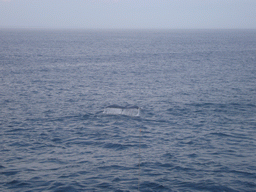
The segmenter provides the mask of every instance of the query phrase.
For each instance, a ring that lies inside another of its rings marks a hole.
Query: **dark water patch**
[[[215,133],[211,133],[209,134],[214,135],[220,137],[233,137],[229,134],[224,133],[220,132],[213,132]]]
[[[60,188],[66,187],[65,186],[65,184],[57,181],[54,182],[50,184],[52,185],[47,189],[51,191],[58,190]]]
[[[256,188],[256,182],[252,182],[254,181],[250,182],[246,181],[242,182],[240,181],[236,181],[247,188],[252,189],[250,190],[246,190],[249,191],[254,192]]]
[[[190,173],[195,171],[196,170],[190,167],[181,166],[177,165],[179,166],[175,166],[174,169],[173,167],[174,171],[178,172],[176,171],[180,172],[181,171],[188,173],[190,172]]]
[[[142,170],[148,172],[150,170],[159,169],[157,168],[162,168],[169,169],[174,167],[175,166],[171,163],[167,163],[155,162],[144,162],[144,161],[140,163],[140,167],[144,169]]]
[[[95,115],[91,114],[85,114],[81,116],[82,121],[83,120],[87,120],[90,119],[95,118]]]
[[[211,138],[213,135],[215,139],[216,136],[222,138],[226,138],[228,143],[232,144],[232,141],[234,144],[238,144],[236,143],[239,142],[243,141],[244,144],[244,142],[248,142],[252,141],[252,138],[247,134],[243,132],[239,133],[234,132],[230,131],[224,131],[229,133],[219,132],[212,132],[208,134]]]
[[[174,107],[167,109],[167,113],[175,116],[186,116],[191,113],[191,112],[190,108],[183,107],[179,106],[174,106]]]
[[[186,104],[185,106],[191,110],[195,111],[193,112],[206,113],[211,113],[216,112],[215,116],[216,115],[219,114],[218,113],[230,115],[238,115],[243,112],[248,111],[246,110],[255,108],[255,105],[253,104],[241,103],[192,103],[190,104]]]
[[[98,168],[106,171],[117,170],[128,170],[137,169],[134,167],[129,167],[117,165],[112,165],[108,166],[99,166]]]
[[[78,174],[76,173],[66,173],[58,177],[60,179],[70,179],[78,177]],[[64,167],[67,168],[69,167]]]
[[[246,105],[246,107],[251,108],[256,108],[256,104],[250,103]]]
[[[15,128],[13,129],[9,129],[5,132],[9,133],[13,133],[25,131],[29,131],[28,130],[27,128]]]
[[[13,180],[11,181],[6,183],[6,187],[8,187],[8,188],[16,191],[21,190],[23,189],[21,188],[27,188],[31,187],[31,184],[30,183],[17,180]]]
[[[169,153],[165,153],[163,156],[164,158],[169,159],[173,159],[175,157],[174,154]]]
[[[109,183],[103,182],[97,185],[97,187],[101,188],[99,189],[110,190],[111,189],[112,191],[113,188],[111,184]]]
[[[0,165],[0,169],[6,168],[4,166]]]
[[[132,145],[124,144],[110,143],[106,143],[108,144],[104,144],[103,148],[111,149],[116,150],[124,150],[128,148],[135,147]]]
[[[118,189],[114,190],[114,192],[129,192],[129,190],[125,190]]]
[[[198,154],[194,153],[188,154],[188,157],[191,158],[197,158],[198,156]]]
[[[12,176],[17,174],[21,171],[16,171],[12,170],[14,171],[3,171],[0,173],[6,176]]]
[[[20,182],[17,180],[13,180],[9,182],[8,181],[7,185],[16,185]]]
[[[54,115],[55,111],[51,109],[49,109],[43,112],[43,114],[44,114],[48,117],[50,117],[53,113]]]
[[[118,182],[122,181],[119,177],[115,177],[112,181],[113,182]]]
[[[228,167],[223,167],[221,168],[213,171],[213,172],[226,174],[237,175],[234,177],[238,177],[238,176],[249,179],[256,179],[256,172],[251,171],[253,170],[248,170],[247,172],[244,170],[240,170],[232,169]]]
[[[144,192],[148,191],[150,192],[150,191],[154,192],[152,191],[171,191],[171,188],[165,186],[161,184],[155,182],[145,181],[141,183],[140,186],[140,191],[146,191]]]
[[[137,148],[145,149],[150,148],[150,145],[144,144],[145,143],[138,145],[137,144]]]
[[[224,191],[233,192],[237,192],[240,190],[237,190],[228,186],[223,185],[219,184],[215,184],[214,182],[209,181],[205,180],[207,181],[197,182],[180,182],[179,186],[183,188],[180,189],[187,191],[185,190],[192,191],[207,191],[211,192]]]
[[[58,121],[62,122],[67,121],[74,121],[79,120],[84,117],[82,116],[84,115],[79,115],[81,114],[77,115],[70,115],[59,117],[54,118],[49,121],[55,121],[53,122],[57,121],[58,123]]]
[[[56,165],[56,167],[55,165],[52,169],[51,167],[50,170],[58,170],[60,166],[68,164],[67,163],[67,162],[64,158],[63,160],[59,158],[51,157],[52,158],[48,158],[46,159],[41,161],[40,163],[52,163]],[[53,150],[52,153],[55,153]]]
[[[94,140],[96,141],[94,141],[90,139],[88,140],[87,138],[81,139],[82,138],[79,138],[70,140],[64,142],[66,146],[72,146],[74,145],[82,147],[91,146],[101,146],[105,144],[105,142],[100,142],[95,140],[97,139]],[[87,140],[89,141],[86,141]]]
[[[91,173],[87,171],[78,171],[77,174],[81,175],[85,175]],[[79,162],[80,164],[89,163],[88,161],[84,162]]]
[[[170,168],[174,167],[174,165],[170,163],[162,163],[158,165],[161,167],[166,168]]]
[[[19,142],[14,142],[9,145],[9,146],[16,147],[14,146],[18,147],[21,147],[26,148],[24,147],[28,147],[32,144],[22,141],[17,141]]]
[[[83,115],[80,114],[76,115],[58,116],[60,117],[52,116],[48,114],[44,117],[28,118],[25,120],[28,122],[40,122],[44,123],[49,122],[63,122],[72,121],[76,121],[80,120],[84,118]]]

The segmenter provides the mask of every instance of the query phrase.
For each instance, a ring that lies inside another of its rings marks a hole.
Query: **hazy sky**
[[[237,28],[247,28],[256,29],[256,0],[0,0],[0,28],[18,28],[22,27],[29,28],[77,28],[88,29],[115,28],[128,29],[132,28],[143,29],[180,29],[211,28],[226,28],[230,29]]]

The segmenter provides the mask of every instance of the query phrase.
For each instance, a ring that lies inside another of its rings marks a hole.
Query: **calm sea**
[[[213,191],[256,191],[256,30],[169,30],[164,31],[132,30],[76,30],[2,30],[0,32],[0,101],[1,105],[0,118],[0,191],[10,192],[65,191],[71,192],[90,191]],[[131,106],[138,106],[142,112],[138,116],[116,114],[110,115],[102,112],[108,105]]]

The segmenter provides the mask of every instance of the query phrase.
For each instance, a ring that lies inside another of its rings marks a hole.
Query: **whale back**
[[[106,107],[103,112],[104,114],[115,115],[119,115],[136,116],[140,116],[140,108],[137,106],[132,106],[124,107],[116,105],[111,105],[107,107]]]

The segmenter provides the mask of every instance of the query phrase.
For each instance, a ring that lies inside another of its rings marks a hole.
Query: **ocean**
[[[35,192],[48,191],[52,192],[109,191],[121,192],[136,191],[217,191],[256,191],[256,30],[60,30],[26,29],[0,29],[0,100],[1,104],[0,119],[0,192]]]

